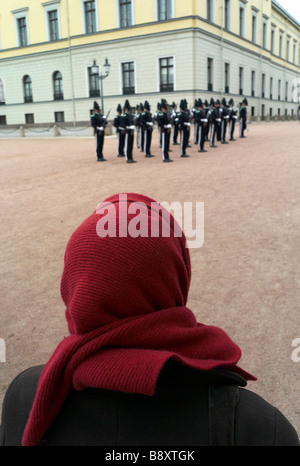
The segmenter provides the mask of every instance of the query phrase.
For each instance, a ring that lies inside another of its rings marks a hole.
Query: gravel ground
[[[172,146],[174,163],[163,165],[156,131],[152,143],[154,158],[146,159],[135,146],[134,157],[139,163],[129,165],[116,156],[116,136],[107,137],[105,141],[106,163],[97,163],[94,151],[94,140],[89,134],[78,133],[69,137],[28,137],[15,139],[11,136],[0,139],[1,207],[1,277],[0,338],[4,340],[6,349],[6,362],[0,362],[0,408],[7,385],[19,372],[30,366],[46,362],[56,346],[67,333],[63,304],[60,297],[60,284],[65,246],[72,232],[95,208],[105,198],[114,193],[130,191],[143,193],[159,201],[180,202],[204,203],[204,242],[201,248],[191,248],[192,280],[188,305],[195,313],[199,322],[222,327],[243,350],[240,366],[257,376],[258,380],[248,384],[248,388],[259,394],[282,411],[300,434],[299,380],[300,362],[293,361],[293,340],[300,337],[299,314],[300,290],[299,241],[300,211],[300,124],[293,121],[249,125],[246,139],[240,139],[200,154],[194,145],[189,149],[190,159],[180,159],[178,146]]]

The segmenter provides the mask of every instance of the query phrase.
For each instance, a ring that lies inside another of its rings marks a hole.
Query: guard
[[[105,132],[105,127],[107,124],[106,116],[104,116],[101,112],[101,110],[97,102],[94,102],[93,111],[94,109],[94,114],[91,118],[91,123],[94,130],[94,132],[96,151],[97,161],[101,162],[106,161],[103,156],[103,151]]]

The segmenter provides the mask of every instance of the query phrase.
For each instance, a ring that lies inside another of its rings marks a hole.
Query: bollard
[[[25,137],[25,130],[23,126],[20,126],[20,137]]]
[[[4,339],[0,338],[0,362],[6,362],[6,347]]]
[[[60,135],[60,132],[58,127],[56,126],[58,125],[54,125],[53,129],[54,127],[54,136],[56,137]]]

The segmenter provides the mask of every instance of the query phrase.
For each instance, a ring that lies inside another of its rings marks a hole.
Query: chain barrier
[[[15,128],[17,129],[14,129],[10,131],[1,131],[0,129],[0,133],[3,134],[12,134],[14,132],[19,130],[19,128]]]

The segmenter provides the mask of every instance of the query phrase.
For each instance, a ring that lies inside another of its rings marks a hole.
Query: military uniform
[[[172,131],[172,143],[173,145],[177,145],[179,143],[177,142],[179,131],[178,119],[177,115],[176,106],[175,102],[173,102],[171,107],[172,107],[171,117]]]
[[[229,119],[229,113],[227,107],[226,100],[224,97],[222,100],[222,106],[220,109],[220,113],[222,121],[221,122],[221,140],[222,144],[228,144],[228,142],[226,140],[226,136],[227,126]]]
[[[150,111],[150,106],[148,102],[149,101],[145,101],[144,106],[144,110],[141,114],[141,126],[143,134],[143,150],[146,158],[147,157],[154,157],[151,153],[151,146],[153,127],[153,120],[152,115]]]
[[[133,158],[134,133],[135,126],[134,125],[134,117],[131,113],[131,108],[128,100],[126,100],[124,107],[124,113],[122,116],[124,120],[125,134],[125,152],[126,162],[128,163],[132,163],[136,162]]]
[[[246,97],[242,102],[241,105],[239,119],[240,117],[240,138],[244,138],[247,136],[244,136],[244,131],[246,130],[247,126],[247,109],[246,107],[248,104]]]
[[[167,110],[167,104],[165,100],[163,100],[160,105],[160,109],[156,115],[157,122],[161,137],[161,141],[162,157],[163,162],[174,162],[169,157],[169,151],[171,128],[172,128],[170,115]]]
[[[229,102],[229,110],[228,108],[229,116],[229,140],[231,141],[235,141],[234,136],[235,124],[238,117],[237,116],[237,109],[234,108],[234,103],[233,99],[230,99]]]
[[[198,110],[195,114],[196,124],[197,122],[198,133],[197,137],[198,145],[198,151],[201,152],[207,152],[204,148],[206,132],[206,127],[208,122],[203,104],[201,99],[199,99],[198,102]]]
[[[105,126],[107,125],[107,121],[105,116],[100,112],[100,108],[97,102],[94,102],[94,114],[91,118],[91,124],[93,128],[94,132],[95,143],[96,149],[96,153],[97,161],[106,161],[103,156],[103,151],[105,132]]]
[[[188,157],[190,156],[186,154],[186,149],[188,145],[190,132],[190,115],[188,111],[186,102],[187,101],[183,100],[180,103],[180,110],[177,115],[179,124],[180,134],[180,149],[181,157]]]
[[[123,117],[122,119],[122,108],[120,104],[119,104],[117,108],[117,114],[114,119],[114,126],[116,129],[117,139],[117,143],[118,157],[123,157],[125,156],[124,152],[125,138],[125,122]]]
[[[210,123],[210,147],[214,147],[212,148],[218,147],[213,143],[215,142],[216,128],[217,124],[216,120],[217,116],[217,111],[215,107],[214,99],[212,98],[210,102],[210,107],[207,115],[209,119]]]

